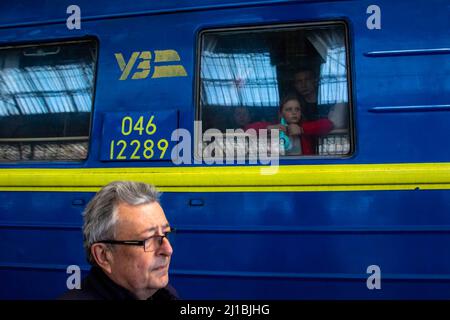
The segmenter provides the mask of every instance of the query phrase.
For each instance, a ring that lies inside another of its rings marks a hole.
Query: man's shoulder
[[[66,291],[64,294],[59,297],[58,296],[58,300],[99,300],[99,297],[93,293],[93,292],[82,289],[73,289]]]
[[[92,291],[84,289],[73,289],[67,291],[57,299],[60,300],[102,300],[105,298]],[[170,285],[169,285],[164,288],[158,290],[149,300],[158,301],[165,301],[178,300],[179,298],[177,291]]]
[[[93,267],[88,274],[83,280],[81,284],[81,289],[77,289],[69,290],[57,299],[59,300],[135,300],[136,298],[132,293],[114,282],[104,274],[102,270],[97,267]],[[165,287],[160,289],[152,296],[150,300],[164,301],[169,300],[178,300],[178,295],[176,291],[170,284]]]
[[[82,280],[80,289],[70,289],[58,298],[58,300],[103,300],[108,299],[108,296],[116,292],[115,288],[108,284],[108,280],[109,281],[100,269],[94,266],[89,272],[86,277]]]
[[[179,300],[179,296],[176,290],[169,284],[167,286],[163,288],[158,290],[150,299],[151,300],[158,301],[162,301]]]

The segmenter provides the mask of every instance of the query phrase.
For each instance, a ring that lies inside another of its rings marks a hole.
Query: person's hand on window
[[[299,135],[303,133],[303,130],[299,125],[295,124],[289,124],[288,127],[288,131],[289,135],[293,136],[294,135]]]
[[[287,131],[287,130],[286,126],[279,124],[274,124],[276,125],[271,125],[267,126],[267,130],[276,129],[280,130],[286,133]]]

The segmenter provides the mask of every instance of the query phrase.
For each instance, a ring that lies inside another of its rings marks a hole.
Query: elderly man
[[[84,245],[89,261],[93,266],[88,276],[83,280],[81,289],[70,290],[60,299],[109,300],[115,299],[122,300],[173,300],[177,298],[175,290],[169,284],[168,270],[173,250],[167,237],[172,230],[159,203],[159,193],[154,187],[147,184],[128,181],[117,181],[109,184],[97,193],[87,206],[83,214],[84,218],[83,232],[84,236]]]

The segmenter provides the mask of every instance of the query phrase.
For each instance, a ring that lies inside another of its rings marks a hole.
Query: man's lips
[[[161,271],[168,268],[168,264],[166,264],[161,266],[160,266],[153,269],[153,271]]]

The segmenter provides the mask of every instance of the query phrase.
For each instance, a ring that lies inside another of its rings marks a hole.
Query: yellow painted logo
[[[188,75],[182,64],[169,64],[173,62],[177,62],[181,60],[179,54],[174,50],[154,50],[152,56],[152,51],[133,52],[127,63],[121,53],[114,53],[119,67],[122,73],[119,80],[124,80],[128,79],[132,70],[136,66],[132,74],[131,79],[144,79],[148,77],[152,70],[153,72],[150,78],[177,77],[183,77]],[[153,59],[153,71],[152,69],[152,58]]]

